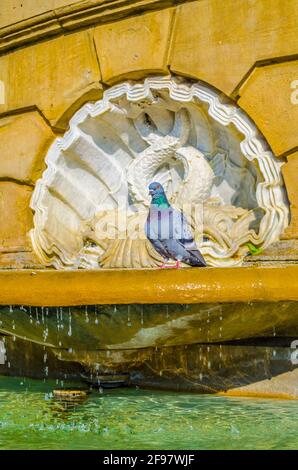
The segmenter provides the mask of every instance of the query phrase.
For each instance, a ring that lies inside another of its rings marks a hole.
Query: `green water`
[[[193,450],[206,449],[298,449],[298,401],[216,397],[182,393],[149,391],[130,389],[116,389],[102,392],[94,391],[82,403],[72,404],[62,403],[51,397],[51,391],[59,386],[54,382],[24,380],[0,377],[0,449],[103,449],[107,450],[120,449],[189,449]]]

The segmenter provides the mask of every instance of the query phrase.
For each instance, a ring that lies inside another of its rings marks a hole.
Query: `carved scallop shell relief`
[[[138,226],[141,233],[149,204],[148,186],[153,180],[162,183],[173,206],[181,209],[186,205],[201,207],[201,224],[190,214],[190,219],[199,248],[210,266],[228,266],[239,265],[248,253],[248,244],[263,248],[278,239],[288,222],[288,208],[281,172],[282,163],[276,159],[252,122],[241,109],[207,86],[175,77],[151,77],[140,83],[126,82],[107,89],[101,101],[84,105],[70,121],[70,128],[62,138],[57,138],[49,150],[46,159],[47,168],[35,188],[31,203],[34,213],[34,227],[31,233],[33,247],[44,265],[59,268],[145,268],[158,266],[162,261],[145,237],[128,237],[127,226]],[[118,221],[125,214],[126,225]]]

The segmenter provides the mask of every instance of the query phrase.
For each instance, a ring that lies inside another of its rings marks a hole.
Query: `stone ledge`
[[[176,303],[183,304],[222,302],[241,302],[262,301],[273,302],[287,300],[298,301],[298,265],[276,267],[262,267],[183,269],[177,271],[172,269],[162,270],[85,270],[69,271],[43,270],[0,270],[0,305],[8,305],[61,306],[101,304],[145,304]]]
[[[91,3],[84,1],[64,7],[55,9],[5,27],[0,29],[0,54],[45,38],[46,37],[62,34],[70,30],[76,30],[80,28],[94,24],[102,24],[129,16],[147,11],[165,8],[194,0],[98,0]]]

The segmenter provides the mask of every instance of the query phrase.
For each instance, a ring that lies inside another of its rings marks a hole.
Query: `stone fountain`
[[[77,378],[97,384],[108,382],[112,376],[125,378],[125,384],[212,393],[298,397],[295,341],[298,336],[297,309],[297,265],[274,259],[274,250],[289,222],[289,207],[281,171],[283,161],[276,158],[251,119],[227,97],[205,84],[175,76],[153,76],[137,82],[127,81],[106,89],[101,100],[86,104],[71,118],[67,132],[55,140],[45,156],[46,167],[33,192],[31,206],[34,213],[34,226],[29,235],[37,262],[20,271],[0,271],[2,283],[0,318],[1,346],[5,358],[0,365],[0,373]],[[190,268],[185,265],[179,270],[161,270],[162,259],[146,239],[144,227],[149,205],[148,186],[152,181],[162,182],[172,206],[186,212],[197,244],[207,263],[207,268]]]

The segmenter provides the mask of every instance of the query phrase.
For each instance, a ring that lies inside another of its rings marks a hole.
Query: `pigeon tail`
[[[195,252],[195,250],[188,253],[190,254],[189,261],[186,263],[189,264],[190,266],[197,267],[206,267],[207,265],[207,264],[204,258],[201,253],[197,250]]]

